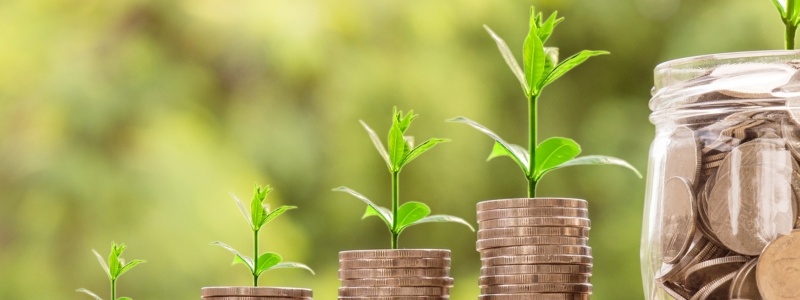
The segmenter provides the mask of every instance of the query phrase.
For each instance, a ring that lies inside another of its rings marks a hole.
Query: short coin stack
[[[313,295],[311,289],[278,287],[206,287],[201,289],[201,295],[202,299],[213,300],[311,300]]]
[[[449,250],[429,249],[401,249],[397,250],[366,250],[344,251],[339,253],[340,265],[339,276],[342,286],[339,290],[339,300],[353,299],[390,300],[422,300],[449,299],[449,291],[455,281],[450,276],[450,267],[451,263]]]
[[[560,198],[506,199],[481,202],[477,205],[479,229],[478,234],[477,249],[480,253],[482,264],[479,282],[481,291],[480,300],[510,300],[589,299],[592,291],[590,280],[592,268],[591,248],[587,245],[590,222],[588,218],[588,204],[585,200]]]

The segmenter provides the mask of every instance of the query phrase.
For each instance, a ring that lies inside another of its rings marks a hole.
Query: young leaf
[[[544,74],[545,64],[545,56],[543,44],[538,35],[536,28],[532,27],[531,28],[523,46],[523,57],[525,76],[529,88],[528,95],[530,97],[538,95],[544,85],[543,82],[546,74]]]
[[[392,215],[385,207],[382,211],[381,207],[375,204],[370,200],[364,196],[357,192],[344,186],[333,189],[333,191],[344,192],[349,194],[359,199],[365,203],[374,210],[377,216],[384,220],[387,225],[393,224]]]
[[[120,270],[118,276],[120,276],[122,275],[137,265],[146,261],[143,260],[136,259],[123,265]]]
[[[529,160],[527,152],[521,147],[507,142],[490,130],[482,125],[474,121],[464,117],[457,117],[447,121],[450,122],[461,123],[466,124],[484,133],[496,141],[496,145],[498,144],[505,149],[505,153],[502,153],[493,149],[490,159],[493,157],[506,155],[511,157],[522,169],[526,176],[529,174],[528,163],[529,165]]]
[[[545,62],[544,74],[549,74],[554,68],[558,63],[559,55],[559,49],[555,47],[545,47],[544,50],[546,59]]]
[[[218,241],[210,243],[213,245],[219,246],[229,251],[234,254],[234,260],[233,264],[241,263],[247,266],[251,273],[254,273],[255,269],[253,259],[242,254],[236,250],[232,247],[228,245]]]
[[[262,273],[272,268],[278,264],[282,261],[282,257],[276,253],[267,252],[259,256],[258,261],[258,265],[256,266],[255,275],[258,276]]]
[[[429,215],[431,212],[430,208],[426,204],[419,202],[414,201],[410,201],[398,207],[398,212],[397,214],[398,218],[396,222],[396,228],[395,228],[397,232],[402,232],[405,227],[407,227]]]
[[[387,208],[380,206],[378,206],[379,212],[374,208],[373,207],[368,205],[364,214],[362,217],[362,220],[367,218],[373,216],[379,217],[380,219],[384,221],[384,222],[391,231],[392,226],[394,225],[388,222],[391,220],[385,220],[382,215],[385,215],[392,216],[392,212]]]
[[[530,88],[525,78],[525,74],[519,65],[516,59],[504,40],[495,33],[487,26],[483,25],[485,29],[496,43],[499,50],[503,58],[510,69],[518,79],[524,91],[528,97]]]
[[[413,148],[404,159],[401,163],[401,167],[407,164],[427,151],[435,146],[440,143],[449,142],[449,139],[436,138],[432,138]]]
[[[250,215],[248,213],[242,201],[237,197],[233,194],[231,192],[231,197],[234,199],[242,214],[248,222],[248,226],[249,224],[253,229],[255,227],[252,220]]]
[[[557,18],[557,12],[553,12],[546,21],[543,22],[539,28],[537,33],[539,37],[543,44],[546,42],[551,35],[554,29],[564,18]]]
[[[607,156],[595,155],[586,156],[580,157],[573,159],[552,169],[557,169],[571,166],[584,165],[615,165],[624,167],[632,171],[640,178],[642,177],[641,173],[634,167],[625,161],[621,159],[613,157]]]
[[[397,107],[393,107],[394,124],[397,124],[403,134],[409,128],[411,123],[417,116],[413,112],[411,109],[404,117],[402,111],[397,111]]]
[[[392,164],[387,151],[382,144],[377,134],[363,121],[358,120],[368,133],[373,144],[375,146],[379,153],[386,163],[388,168],[391,170]]]
[[[262,188],[256,185],[251,205],[251,220],[254,226],[251,228],[254,230],[259,230],[264,223],[267,213],[268,209],[264,202],[267,196],[272,190],[269,186]]]
[[[594,56],[610,54],[606,51],[600,51],[582,50],[582,51],[566,59],[560,63],[548,74],[541,88],[548,85],[562,76],[566,73],[584,62],[589,58]]]
[[[282,262],[272,267],[271,269],[292,268],[297,268],[304,269],[308,271],[315,276],[315,272],[311,268],[304,264],[295,262]]]
[[[112,276],[109,267],[105,260],[96,250],[92,249],[92,251],[98,260],[101,266],[108,276],[110,279]]]
[[[400,126],[396,123],[391,126],[388,138],[388,145],[389,157],[391,162],[391,166],[390,170],[393,172],[399,171],[401,162],[405,156],[405,140],[403,135],[403,131],[398,127]]]
[[[264,225],[286,212],[286,211],[294,209],[298,209],[297,208],[296,206],[281,206],[273,211],[268,213],[264,219],[263,218],[263,223],[259,225],[259,227]]]
[[[581,151],[580,147],[574,140],[558,137],[554,137],[546,140],[539,144],[536,148],[536,156],[534,176],[536,179],[540,178],[546,172],[576,157]]]
[[[526,176],[528,175],[527,170],[528,168],[527,163],[529,160],[527,151],[522,147],[518,145],[514,144],[509,144],[510,148],[514,150],[513,153],[499,142],[495,141],[492,151],[486,161],[488,161],[496,157],[507,156],[516,162]],[[515,155],[519,155],[523,157],[521,160]]]
[[[407,227],[424,223],[440,222],[444,222],[459,223],[464,225],[470,228],[474,232],[475,230],[473,226],[466,221],[461,218],[453,216],[447,215],[431,215],[419,220],[416,222],[407,226]]]
[[[103,300],[102,298],[90,291],[84,288],[80,288],[75,291],[87,294],[94,298],[96,300]]]
[[[118,277],[121,267],[121,263],[119,259],[120,255],[125,248],[125,244],[120,244],[112,243],[112,248],[109,254],[108,259],[108,265],[111,279],[114,280]]]

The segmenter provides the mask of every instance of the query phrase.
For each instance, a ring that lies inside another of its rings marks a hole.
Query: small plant
[[[795,48],[795,37],[797,29],[800,24],[800,4],[796,3],[798,1],[792,0],[771,0],[780,13],[782,21],[785,26],[785,31],[784,35],[785,47],[787,50],[791,50]]]
[[[143,260],[133,260],[127,263],[120,257],[126,246],[123,244],[117,244],[112,242],[111,252],[109,254],[107,263],[99,253],[93,249],[92,252],[94,253],[102,267],[108,276],[110,281],[110,300],[132,300],[128,297],[124,297],[116,298],[116,282],[119,277],[137,265],[146,261]],[[102,300],[102,298],[87,289],[81,288],[75,291],[80,292],[90,295],[97,300]]]
[[[253,231],[253,257],[245,256],[230,246],[218,241],[212,243],[228,250],[234,254],[234,259],[233,264],[243,263],[249,270],[253,277],[253,286],[258,286],[258,281],[259,277],[263,272],[274,269],[285,268],[299,268],[307,270],[313,274],[313,270],[304,264],[293,262],[282,262],[282,257],[276,253],[268,252],[259,255],[259,243],[258,236],[259,232],[263,226],[289,210],[298,208],[294,206],[283,206],[271,211],[269,205],[264,202],[267,196],[272,190],[269,186],[265,187],[256,186],[250,207],[249,215],[243,203],[237,198],[233,196],[241,211]]]
[[[361,194],[346,187],[335,188],[334,191],[344,192],[352,195],[367,204],[366,212],[361,219],[376,215],[386,224],[391,234],[391,249],[398,249],[398,236],[407,228],[414,225],[433,222],[452,222],[464,224],[474,231],[473,227],[463,219],[447,215],[430,215],[431,211],[428,205],[421,202],[410,201],[400,205],[399,198],[399,175],[404,166],[435,146],[450,140],[438,138],[432,138],[414,147],[414,137],[404,135],[411,123],[417,116],[411,110],[405,115],[395,107],[393,111],[392,125],[389,131],[387,145],[385,149],[378,135],[365,122],[359,121],[367,132],[377,150],[386,163],[391,175],[391,209],[379,206]]]
[[[581,148],[574,140],[561,137],[551,137],[538,144],[538,100],[544,88],[591,57],[608,54],[608,52],[584,50],[558,63],[557,49],[544,47],[544,44],[551,35],[554,29],[564,18],[557,18],[557,11],[545,19],[531,7],[530,28],[523,46],[523,69],[519,66],[516,59],[504,41],[487,26],[484,27],[496,43],[505,61],[519,81],[525,95],[528,100],[529,142],[527,149],[507,142],[487,128],[465,117],[458,117],[448,121],[467,124],[489,136],[496,141],[488,159],[503,156],[508,156],[517,163],[524,173],[528,181],[528,197],[535,197],[537,185],[543,176],[550,171],[565,167],[579,165],[618,165],[631,169],[641,178],[641,174],[632,166],[619,158],[595,155],[580,157]]]

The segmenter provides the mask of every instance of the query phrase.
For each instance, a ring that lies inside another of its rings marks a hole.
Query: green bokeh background
[[[592,59],[548,88],[541,100],[541,137],[564,136],[578,140],[586,153],[623,157],[644,172],[653,131],[647,106],[654,65],[670,59],[707,53],[782,48],[782,26],[768,0],[551,0],[547,1],[427,0],[220,0],[11,1],[0,3],[0,299],[89,299],[73,291],[82,286],[106,296],[106,280],[90,249],[106,253],[112,240],[130,245],[124,256],[149,261],[122,277],[120,293],[138,299],[198,299],[201,286],[249,284],[248,274],[242,266],[230,267],[232,256],[208,243],[218,240],[249,250],[249,231],[229,194],[249,200],[254,182],[275,187],[269,201],[274,205],[289,204],[301,207],[272,223],[263,232],[262,248],[280,253],[288,260],[304,262],[318,271],[315,277],[301,270],[278,270],[262,275],[261,284],[314,288],[315,299],[336,299],[339,250],[388,248],[390,237],[378,219],[360,220],[365,205],[330,188],[346,185],[387,206],[390,175],[357,120],[364,120],[384,136],[393,105],[420,114],[409,133],[421,140],[436,136],[453,139],[410,164],[402,174],[401,199],[425,201],[435,212],[460,216],[474,224],[477,201],[525,195],[525,179],[509,159],[484,162],[492,144],[489,138],[463,125],[443,122],[461,114],[483,123],[510,141],[526,145],[525,98],[481,24],[490,25],[518,54],[525,34],[529,5],[567,17],[548,44],[559,47],[562,58],[583,49],[607,49],[613,54]],[[553,172],[540,184],[540,195],[588,198],[593,224],[590,243],[594,250],[594,299],[642,299],[638,252],[645,181],[618,167],[580,167]],[[428,224],[406,230],[399,243],[406,248],[447,248],[453,250],[454,299],[476,299],[479,261],[474,234],[456,224]]]

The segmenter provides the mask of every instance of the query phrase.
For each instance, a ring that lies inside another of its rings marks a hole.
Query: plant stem
[[[111,279],[111,300],[115,300],[116,298],[116,279]]]
[[[785,46],[786,50],[793,50],[795,47],[795,35],[797,30],[797,26],[793,25],[790,20],[785,23],[786,24],[785,37]]]
[[[391,249],[398,249],[398,242],[399,232],[397,232],[397,224],[399,204],[399,171],[395,172],[393,170],[392,175],[392,212],[391,245]]]
[[[256,287],[258,286],[258,281],[259,275],[257,274],[258,260],[258,231],[260,230],[254,230],[254,234],[253,236],[254,242],[254,246],[253,267],[253,286]]]
[[[536,158],[536,147],[538,143],[538,122],[537,118],[538,112],[538,95],[532,95],[528,98],[529,118],[529,151],[528,182],[528,197],[530,198],[535,197],[536,193],[537,180],[535,178],[534,170]]]

